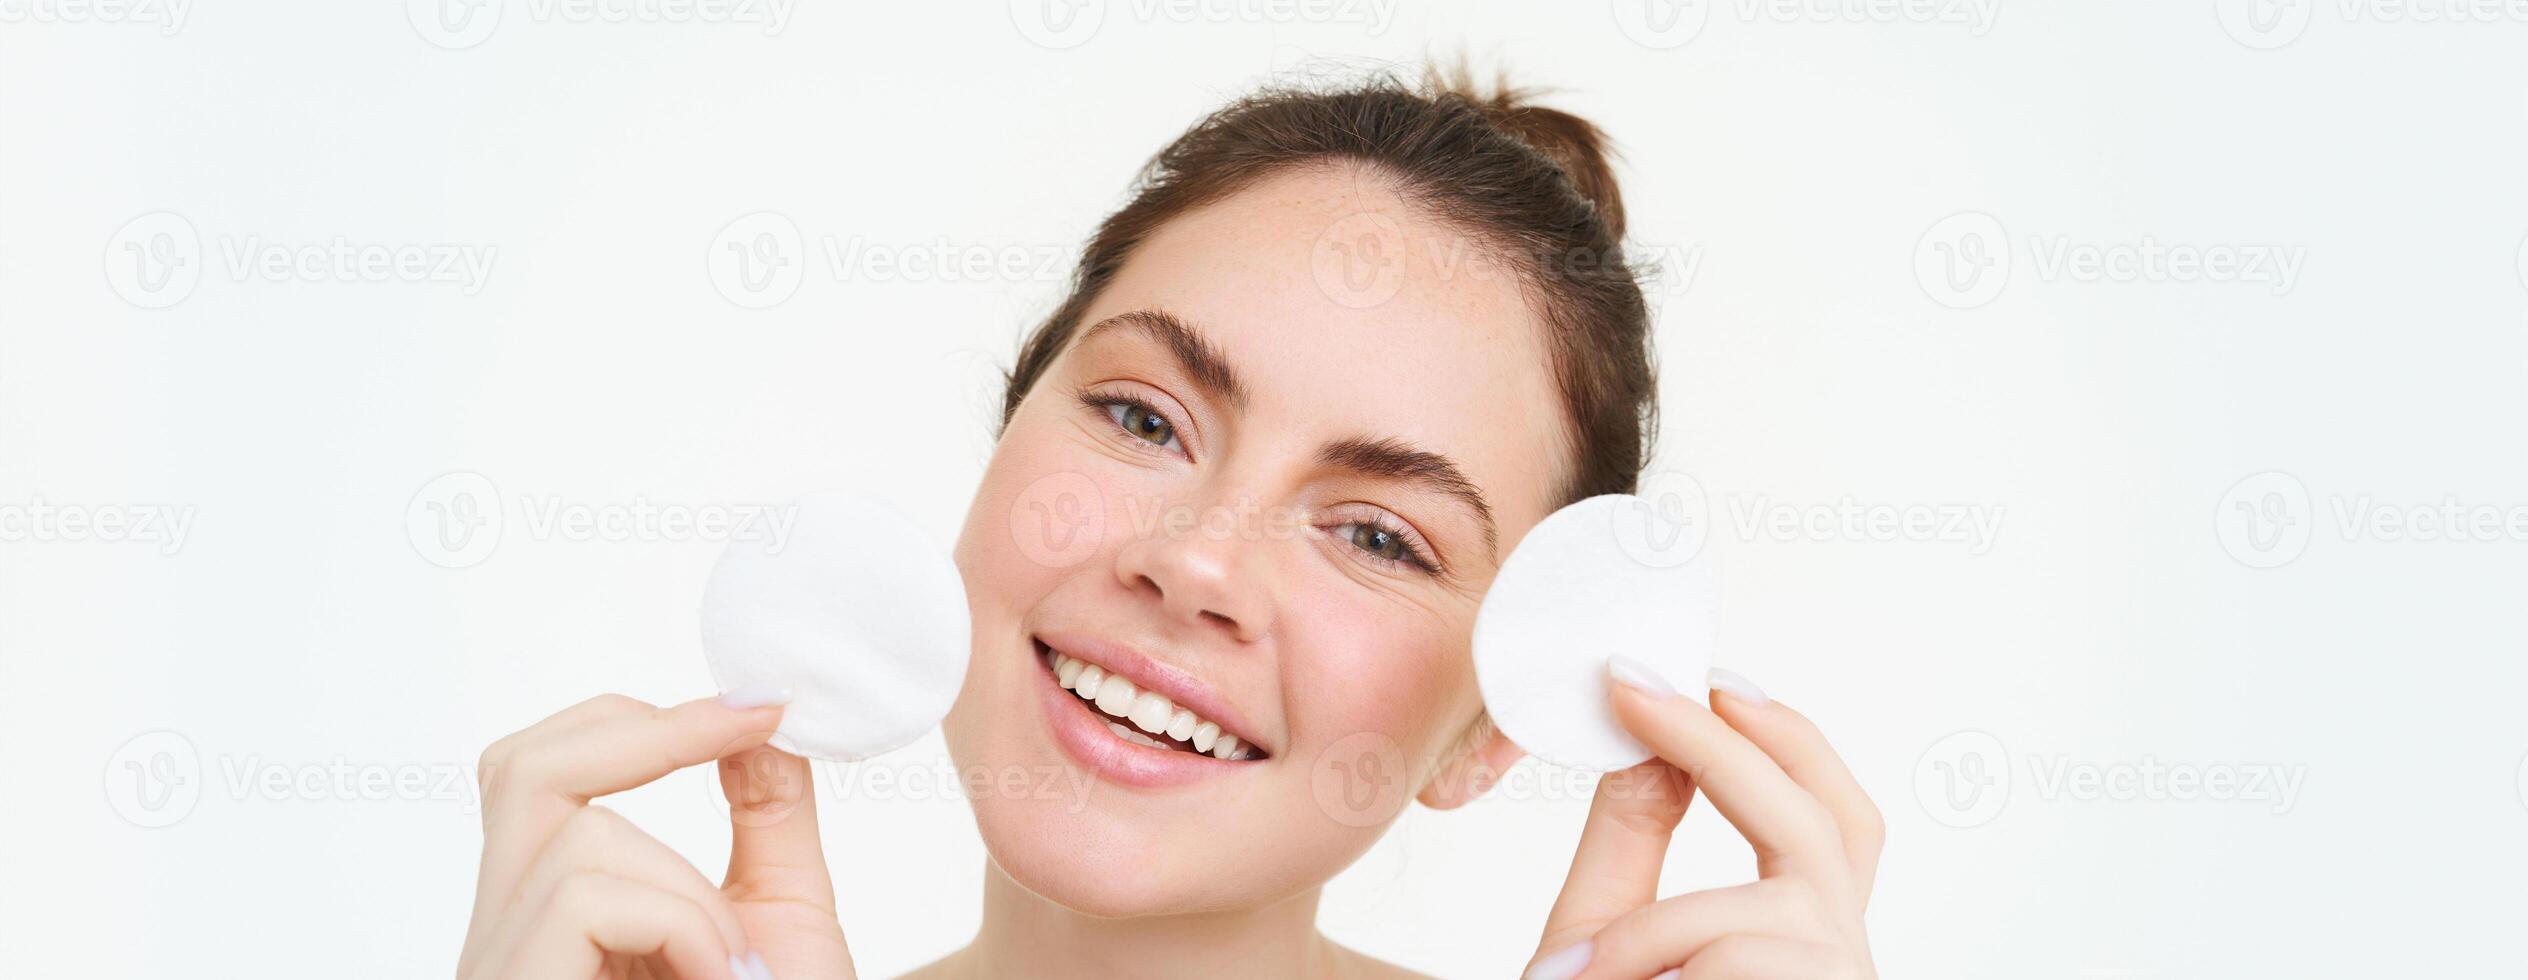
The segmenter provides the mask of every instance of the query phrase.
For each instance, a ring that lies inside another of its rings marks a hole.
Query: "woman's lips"
[[[1231,774],[1253,765],[1255,761],[1225,761],[1208,755],[1132,742],[1107,726],[1131,723],[1107,716],[1069,690],[1063,689],[1050,667],[1050,652],[1034,649],[1041,706],[1054,741],[1075,760],[1107,779],[1126,785],[1147,788],[1168,788]]]
[[[1153,691],[1170,700],[1173,706],[1188,709],[1259,750],[1266,748],[1255,740],[1262,734],[1228,699],[1195,674],[1098,633],[1051,629],[1033,634],[1034,644],[1095,664],[1108,674],[1123,676],[1138,691]]]

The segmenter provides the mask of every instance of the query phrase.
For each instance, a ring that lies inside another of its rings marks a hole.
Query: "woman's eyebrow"
[[[1319,461],[1325,465],[1377,478],[1398,479],[1422,484],[1431,490],[1460,500],[1472,510],[1482,530],[1488,557],[1497,557],[1497,530],[1491,511],[1481,491],[1448,456],[1418,449],[1394,439],[1372,439],[1353,437],[1329,443],[1319,451]]]
[[[1242,411],[1246,403],[1245,390],[1224,354],[1194,327],[1176,316],[1161,310],[1144,309],[1124,312],[1099,321],[1082,332],[1078,342],[1084,344],[1102,332],[1120,329],[1138,330],[1166,346],[1187,375],[1210,396]]]

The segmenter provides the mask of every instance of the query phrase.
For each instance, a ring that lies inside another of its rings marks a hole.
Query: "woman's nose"
[[[1182,533],[1167,527],[1129,542],[1118,553],[1115,570],[1124,587],[1160,601],[1169,616],[1192,626],[1216,628],[1242,643],[1260,638],[1269,630],[1272,602],[1265,572],[1267,541],[1240,533],[1241,529],[1221,534],[1200,525]]]

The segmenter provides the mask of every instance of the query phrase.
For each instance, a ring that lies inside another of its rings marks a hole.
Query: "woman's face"
[[[1543,332],[1514,281],[1466,236],[1417,213],[1369,171],[1333,167],[1288,173],[1169,222],[1139,246],[1007,424],[957,545],[974,621],[974,661],[946,731],[995,862],[1019,884],[1073,909],[1109,917],[1258,907],[1324,882],[1365,850],[1415,793],[1449,806],[1469,746],[1505,762],[1506,743],[1467,739],[1481,708],[1467,649],[1478,602],[1507,549],[1547,513],[1570,452]],[[1109,674],[1095,702],[1063,688],[1056,653]],[[1197,722],[1209,721],[1248,747],[1227,760]]]

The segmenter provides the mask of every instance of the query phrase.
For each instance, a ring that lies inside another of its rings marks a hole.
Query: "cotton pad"
[[[791,688],[792,697],[770,745],[787,752],[842,762],[864,759],[906,745],[941,722],[961,687],[970,654],[970,622],[964,586],[949,552],[903,516],[882,504],[849,495],[823,493],[797,500],[786,538],[730,542],[711,574],[701,609],[703,647],[714,679],[722,691],[756,684]]]
[[[1707,563],[1674,546],[1690,532],[1633,495],[1607,495],[1584,499],[1555,512],[1529,531],[1506,560],[1480,606],[1473,635],[1474,664],[1487,711],[1499,729],[1524,751],[1553,763],[1582,770],[1613,771],[1646,761],[1653,754],[1620,726],[1608,700],[1609,655],[1619,652],[1656,670],[1674,689],[1702,698],[1712,655],[1717,589]]]

